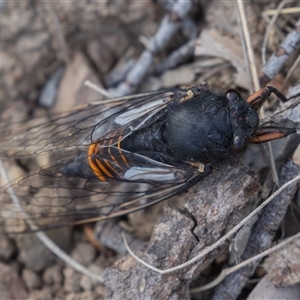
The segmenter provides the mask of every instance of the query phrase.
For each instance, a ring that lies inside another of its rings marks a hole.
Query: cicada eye
[[[234,139],[234,143],[233,147],[235,151],[236,150],[239,151],[244,149],[246,145],[246,139],[244,137],[240,136],[235,136]]]
[[[227,89],[226,96],[227,100],[232,103],[238,102],[241,98],[241,94],[236,90],[234,89],[229,89],[228,91]]]

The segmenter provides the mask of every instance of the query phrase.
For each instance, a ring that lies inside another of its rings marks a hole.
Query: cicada
[[[244,150],[248,143],[259,143],[283,137],[295,132],[293,128],[259,126],[258,111],[270,94],[275,93],[281,100],[286,98],[273,87],[265,87],[244,100],[238,91],[231,89],[224,92],[214,92],[205,84],[198,88],[178,89],[115,99],[105,105],[97,103],[88,105],[68,113],[57,115],[46,121],[42,119],[33,121],[24,126],[19,124],[1,130],[1,159],[24,161],[35,157],[44,162],[36,171],[32,171],[2,187],[0,197],[0,230],[8,232],[20,232],[24,230],[22,213],[26,213],[40,229],[106,219],[130,213],[154,204],[188,189],[206,176],[221,162],[233,155]],[[12,194],[19,198],[19,205],[15,205],[11,200]]]

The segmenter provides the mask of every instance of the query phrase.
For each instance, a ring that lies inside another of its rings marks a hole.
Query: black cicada
[[[166,199],[187,189],[206,176],[218,164],[235,153],[243,150],[248,143],[258,143],[286,136],[294,132],[294,128],[260,127],[257,112],[268,96],[274,92],[280,99],[285,97],[272,87],[265,87],[244,100],[236,90],[231,89],[224,93],[213,93],[206,84],[198,88],[178,89],[111,100],[105,108],[103,104],[92,104],[69,113],[56,116],[47,121],[34,121],[23,128],[18,125],[1,131],[1,160],[11,159],[18,160],[36,157],[43,163],[36,172],[30,172],[2,188],[0,198],[1,211],[0,229],[9,232],[19,232],[23,230],[22,211],[26,212],[41,229],[85,222],[94,219],[101,220],[129,213]],[[11,202],[11,193],[18,196],[20,206]]]

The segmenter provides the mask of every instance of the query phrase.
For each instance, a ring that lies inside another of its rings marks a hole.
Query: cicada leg
[[[249,96],[246,101],[251,105],[251,107],[257,111],[259,110],[269,96],[273,93],[282,101],[285,102],[287,101],[287,98],[275,88],[270,86],[266,86],[266,87],[260,89]]]
[[[277,139],[282,138],[296,132],[296,129],[292,128],[276,127],[261,127],[255,131],[255,135],[254,136],[250,138],[249,142],[252,143],[258,143],[265,142]]]

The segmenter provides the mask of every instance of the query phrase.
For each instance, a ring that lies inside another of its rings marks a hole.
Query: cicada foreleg
[[[273,92],[281,101],[286,102],[287,100],[287,98],[280,92],[275,88],[270,86],[266,86],[266,87],[260,89],[249,96],[246,101],[251,105],[251,107],[257,111],[261,108],[264,103]]]
[[[291,134],[296,132],[296,130],[292,128],[277,127],[273,127],[272,126],[268,127],[262,127],[257,130],[256,131],[254,136],[250,138],[249,142],[252,143],[260,143],[269,141],[282,138],[287,136]]]

